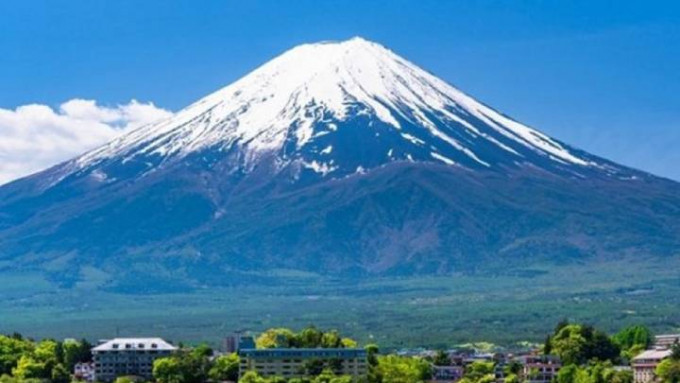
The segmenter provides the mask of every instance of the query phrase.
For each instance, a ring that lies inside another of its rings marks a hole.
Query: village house
[[[663,360],[669,357],[672,352],[670,349],[654,349],[645,351],[633,358],[631,365],[633,370],[635,383],[650,383],[654,381],[656,377],[655,372],[657,365]]]

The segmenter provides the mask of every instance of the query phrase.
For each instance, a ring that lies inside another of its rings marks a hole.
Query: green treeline
[[[56,383],[69,383],[71,379],[71,373],[76,363],[91,361],[91,351],[92,345],[85,340],[80,341],[68,340],[61,342],[49,339],[43,340],[38,342],[25,338],[18,334],[8,335],[0,335],[0,383],[24,382],[28,383],[50,381]]]

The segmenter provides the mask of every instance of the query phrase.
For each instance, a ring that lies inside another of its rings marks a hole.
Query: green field
[[[256,276],[264,280],[277,280],[276,284],[264,287],[254,283],[231,288],[204,288],[187,293],[165,294],[124,294],[107,292],[99,287],[106,276],[93,269],[82,282],[69,289],[58,288],[37,273],[0,273],[0,332],[18,331],[36,337],[84,337],[95,339],[115,336],[158,335],[177,341],[218,343],[223,336],[237,329],[261,330],[273,326],[301,327],[310,324],[335,328],[363,342],[374,341],[385,347],[418,346],[444,347],[471,341],[486,341],[507,345],[524,340],[540,342],[558,320],[565,318],[591,323],[611,332],[627,324],[642,323],[659,332],[680,330],[680,259],[670,258],[664,264],[651,267],[649,262],[630,260],[584,265],[540,266],[514,273],[488,272],[483,274],[443,277],[374,279],[369,281],[337,280],[292,271],[280,270]]]

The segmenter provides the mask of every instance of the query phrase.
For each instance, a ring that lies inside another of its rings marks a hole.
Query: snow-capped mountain
[[[342,42],[326,42],[299,46],[288,51],[232,84],[198,101],[166,120],[137,130],[74,160],[61,176],[84,170],[95,171],[96,178],[105,179],[109,176],[100,166],[112,162],[131,163],[143,172],[198,153],[211,152],[208,161],[220,160],[218,153],[228,153],[234,160],[233,167],[248,173],[265,161],[277,171],[290,165],[325,176],[338,177],[368,170],[393,161],[424,161],[471,168],[489,168],[530,164],[546,168],[568,169],[575,173],[597,168],[615,172],[622,170],[573,149],[484,105],[380,45],[358,38]]]
[[[0,260],[12,260],[17,267],[40,268],[64,277],[64,269],[73,270],[69,282],[78,281],[80,266],[97,267],[131,284],[140,270],[155,270],[169,279],[181,274],[185,283],[220,283],[223,271],[271,267],[350,273],[445,273],[478,268],[480,264],[519,267],[535,261],[560,261],[636,253],[669,254],[680,248],[680,190],[676,183],[624,167],[572,147],[497,112],[380,45],[356,37],[347,41],[302,45],[285,52],[234,83],[198,101],[165,120],[138,129],[88,153],[40,173],[0,187]]]

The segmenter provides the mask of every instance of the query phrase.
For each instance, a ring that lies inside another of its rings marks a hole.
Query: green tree
[[[375,344],[369,344],[364,347],[367,354],[367,358],[368,370],[367,379],[369,383],[378,383],[382,382],[382,378],[380,374],[380,370],[378,366],[379,362],[378,360],[379,350],[378,346]]]
[[[466,367],[465,376],[476,382],[488,375],[494,375],[494,362],[490,361],[475,361]]]
[[[328,348],[337,348],[342,346],[342,339],[339,334],[337,330],[331,330],[322,334],[321,341],[321,347]]]
[[[553,353],[559,356],[565,365],[572,364],[583,364],[589,360],[612,361],[618,359],[620,352],[619,347],[604,333],[595,329],[590,326],[575,324],[568,324],[560,329],[550,340],[550,344]]]
[[[183,369],[178,359],[170,357],[156,359],[153,364],[152,373],[155,380],[160,383],[185,383],[185,378]]]
[[[561,368],[558,372],[556,378],[556,383],[574,383],[579,369],[575,364],[570,364]]]
[[[378,365],[379,375],[383,383],[410,383],[423,382],[431,377],[431,368],[428,362],[420,358],[416,358],[402,357],[394,355],[389,355],[378,357]]]
[[[354,340],[346,337],[341,339],[341,344],[343,348],[356,348],[358,347],[358,343]]]
[[[50,374],[53,368],[58,362],[58,357],[59,345],[57,341],[47,339],[42,341],[37,344],[33,353],[33,358],[39,363],[43,364],[44,372],[42,378],[50,379]]]
[[[324,369],[321,373],[316,376],[312,381],[312,383],[330,383],[335,377],[336,379],[336,374],[330,369]]]
[[[513,360],[509,362],[503,367],[503,370],[506,375],[518,375],[521,373],[523,366],[520,362],[516,360]]]
[[[646,326],[640,325],[636,325],[632,326],[629,326],[621,330],[611,338],[624,352],[636,346],[641,347],[645,349],[650,346],[653,340],[653,336],[650,330]]]
[[[262,333],[255,341],[257,348],[266,348],[289,347],[297,347],[297,336],[292,330],[285,328],[271,328]]]
[[[44,379],[48,378],[45,364],[38,361],[31,356],[27,355],[22,355],[19,360],[15,368],[13,368],[12,373],[13,376],[21,380],[29,379],[33,378],[38,379]]]
[[[671,353],[670,358],[677,361],[680,360],[680,343],[679,345],[676,341],[671,347]]]
[[[92,345],[84,339],[80,341],[70,340],[65,340],[61,346],[63,357],[60,361],[68,371],[72,371],[74,367],[77,363],[92,361],[91,349]]]
[[[215,359],[213,365],[208,374],[211,380],[218,381],[235,381],[238,379],[239,369],[239,356],[235,353],[227,355],[221,355]]]
[[[311,348],[315,348],[321,346],[322,342],[323,333],[314,326],[309,326],[301,331],[298,336],[300,344],[299,347]]]
[[[433,364],[436,366],[450,366],[451,364],[451,360],[446,352],[442,350],[438,350],[435,354],[433,358]]]
[[[132,377],[128,376],[120,376],[115,379],[114,383],[135,383],[135,381]]]
[[[51,383],[69,383],[71,380],[71,376],[68,370],[64,366],[64,365],[60,363],[55,365],[52,369],[51,374]]]
[[[239,383],[267,383],[267,380],[262,377],[254,371],[248,371],[239,379]]]
[[[13,369],[16,367],[19,360],[23,355],[31,353],[34,347],[33,343],[27,340],[25,340],[18,334],[15,336],[8,336],[0,335],[0,375],[7,375],[11,374]]]
[[[630,370],[618,370],[620,371],[615,371],[615,372],[611,380],[610,379],[611,383],[633,383],[634,381],[634,376],[632,371]]]
[[[662,383],[680,383],[680,361],[675,360],[671,359],[667,359],[660,362],[656,368],[655,373]]]

